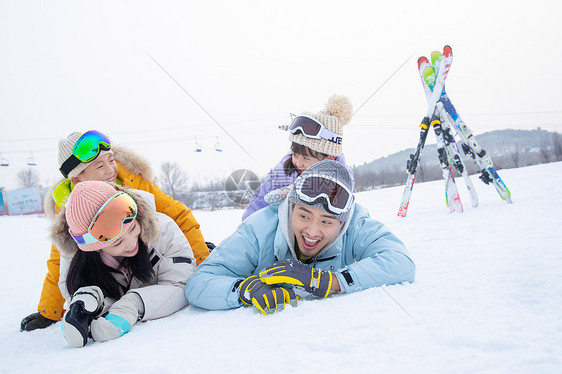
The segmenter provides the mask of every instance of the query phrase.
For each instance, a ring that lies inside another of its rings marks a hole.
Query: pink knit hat
[[[109,183],[98,181],[85,181],[77,184],[71,193],[66,204],[66,220],[69,226],[71,235],[83,235],[88,232],[88,228],[97,212],[108,199],[118,192]],[[97,251],[109,245],[122,236],[122,234],[127,232],[132,222],[123,225],[123,229],[120,235],[109,243],[97,242],[89,244],[76,244],[83,251]]]

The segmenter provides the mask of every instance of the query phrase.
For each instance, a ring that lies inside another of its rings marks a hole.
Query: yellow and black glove
[[[297,305],[297,297],[292,289],[286,288],[276,285],[269,285],[262,282],[258,276],[250,276],[242,281],[238,289],[239,297],[242,302],[247,305],[253,305],[264,314],[271,314],[284,309],[286,304],[290,304],[295,308]]]
[[[301,288],[313,295],[324,298],[328,296],[332,284],[333,274],[329,271],[317,269],[303,263],[297,260],[293,260],[280,261],[276,262],[268,267],[258,275],[263,282],[271,285],[276,284],[290,284]]]

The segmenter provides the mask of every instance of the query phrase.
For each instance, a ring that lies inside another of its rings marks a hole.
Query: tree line
[[[190,182],[186,173],[178,163],[165,162],[161,166],[159,174],[156,182],[165,192],[192,209],[215,210],[229,208],[244,208],[254,191],[240,191],[245,194],[245,199],[233,198],[233,191],[226,188],[228,177],[214,179],[204,183]],[[562,161],[562,134],[540,130],[541,134],[540,145],[529,149],[515,142],[507,147],[503,146],[500,153],[489,153],[497,170],[521,167],[550,162]],[[405,170],[406,162],[410,152],[403,151],[398,153],[400,164],[388,162],[385,166],[374,167],[354,166],[353,171],[355,182],[355,188],[357,192],[393,186],[403,185],[407,179]],[[437,154],[433,145],[424,150],[418,169],[416,180],[420,182],[437,180],[442,178],[442,172],[437,161]],[[26,168],[17,173],[18,185],[23,188],[39,185],[39,174],[36,169]],[[470,175],[478,175],[479,171],[474,161],[468,156],[464,156],[463,161]]]
[[[550,162],[562,161],[562,134],[551,132],[543,132],[540,146],[527,149],[516,143],[508,147],[503,147],[501,153],[489,153],[494,149],[487,149],[497,170],[521,167]],[[372,168],[361,166],[354,166],[353,170],[355,182],[355,191],[359,192],[386,187],[403,185],[407,179],[406,170],[406,162],[410,152],[404,152],[405,157],[401,166],[391,165],[386,167]],[[442,173],[439,163],[435,146],[423,150],[421,161],[417,170],[416,181],[422,182],[442,179]],[[463,160],[469,175],[479,175],[479,171],[475,162],[468,156],[464,156]],[[454,174],[458,176],[457,171],[453,168]]]

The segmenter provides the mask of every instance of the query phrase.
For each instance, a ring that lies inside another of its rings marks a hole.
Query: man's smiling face
[[[302,255],[309,257],[314,256],[324,248],[339,232],[341,225],[340,221],[331,214],[323,210],[319,209],[303,204],[294,204],[291,217],[291,224],[297,243]]]

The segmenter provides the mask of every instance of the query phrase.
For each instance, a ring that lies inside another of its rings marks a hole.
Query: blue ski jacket
[[[257,212],[241,223],[235,232],[223,241],[197,269],[186,285],[186,297],[192,305],[210,310],[236,308],[242,305],[238,298],[237,282],[258,273],[276,261],[297,258],[294,251],[286,236],[294,237],[289,220],[285,213],[279,213],[287,206],[285,202],[280,205],[271,205]],[[356,203],[353,214],[338,236],[315,256],[310,263],[314,267],[331,271],[338,279],[343,292],[355,292],[372,287],[414,281],[415,266],[402,242],[382,223],[370,218],[368,211]]]

